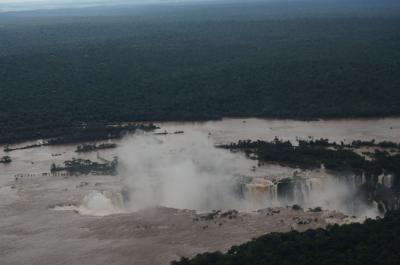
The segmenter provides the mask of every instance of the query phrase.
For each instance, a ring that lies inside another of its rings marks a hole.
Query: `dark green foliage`
[[[311,212],[322,212],[322,208],[320,207],[317,207],[309,209]]]
[[[273,233],[258,238],[245,244],[232,247],[226,255],[219,252],[201,254],[196,256],[191,260],[184,258],[180,261],[171,262],[172,265],[269,265],[303,265],[321,264],[328,265],[377,265],[396,265],[400,263],[400,212],[389,212],[385,218],[378,220],[368,220],[363,224],[355,224],[339,226],[335,225],[331,226],[326,229],[309,230],[301,233],[295,231],[287,233]]]
[[[89,152],[96,151],[96,150],[109,149],[117,147],[117,145],[113,143],[103,143],[98,145],[96,144],[84,144],[78,145],[76,150],[74,151],[77,152],[84,152],[82,153]]]
[[[33,148],[42,146],[45,144],[34,144],[30,145],[27,145],[25,146],[12,148],[8,146],[5,146],[4,151],[5,152],[11,152],[17,150],[21,150]]]
[[[395,148],[400,148],[400,144],[399,144],[392,142],[389,141],[375,142],[375,140],[367,141],[356,140],[351,143],[350,147],[363,147],[361,146],[373,147],[392,148],[397,149]]]
[[[393,147],[399,148],[397,144],[389,142],[380,143],[355,141],[348,145],[332,143],[324,139],[307,141],[299,139],[297,147],[289,141],[285,141],[275,138],[273,142],[261,141],[241,140],[237,143],[233,143],[219,146],[219,147],[234,150],[242,150],[248,155],[255,154],[258,160],[263,161],[276,162],[306,169],[309,168],[319,168],[323,164],[326,169],[338,172],[351,172],[359,175],[363,173],[370,178],[376,177],[382,173],[395,175],[395,184],[399,184],[396,179],[400,179],[400,154],[392,155],[385,151],[376,150],[371,155],[372,160],[368,160],[363,156],[356,153],[352,148],[368,145],[375,146],[389,145]]]
[[[312,140],[308,141],[304,140],[298,140],[299,145],[295,146],[289,141],[283,141],[276,138],[272,142],[260,141],[240,140],[237,144],[221,145],[221,148],[235,149],[244,151],[248,155],[255,154],[260,161],[264,161],[277,162],[303,168],[318,168],[323,164],[326,169],[334,171],[349,171],[358,174],[364,173],[369,177],[375,177],[383,173],[393,174],[400,179],[400,154],[392,155],[385,151],[374,150],[371,161],[351,150],[363,146],[383,147],[399,149],[399,145],[391,142],[386,142],[376,143],[373,141],[354,141],[348,145],[332,143],[326,139]]]
[[[0,143],[58,135],[79,126],[82,122],[104,124],[112,122],[147,120],[192,120],[215,119],[225,116],[250,116],[303,119],[345,117],[368,117],[400,115],[400,39],[399,34],[400,20],[397,16],[325,17],[270,19],[261,14],[270,8],[248,5],[246,10],[255,9],[258,13],[257,18],[240,16],[229,19],[227,14],[220,10],[222,19],[202,19],[199,11],[196,20],[184,15],[180,20],[150,18],[141,20],[134,16],[49,19],[5,24],[0,30]]]
[[[138,130],[147,131],[151,131],[157,128],[153,123],[146,125],[141,124],[125,125],[92,125],[75,128],[69,128],[63,133],[59,134],[60,136],[51,139],[47,141],[47,145],[63,144],[81,142],[95,140],[113,139],[117,139],[129,133],[132,133]]]
[[[290,141],[283,141],[276,138],[273,142],[261,141],[240,141],[236,144],[225,145],[220,147],[232,149],[239,149],[244,151],[248,154],[254,153],[260,161],[264,161],[277,162],[306,169],[309,168],[319,168],[323,164],[326,169],[336,171],[350,171],[359,174],[363,172],[368,174],[375,175],[380,174],[381,170],[372,163],[351,150],[342,148],[343,147],[334,143],[330,143],[322,139],[321,140],[311,141],[300,140],[298,146],[294,146]],[[335,147],[333,150],[326,147]]]
[[[4,156],[0,158],[0,163],[4,163],[5,164],[13,162],[12,161],[11,157],[7,156]]]
[[[52,164],[50,169],[52,173],[60,171],[65,171],[69,173],[75,174],[90,174],[88,173],[98,174],[117,175],[118,158],[116,156],[112,161],[104,163],[100,163],[94,162],[90,160],[78,159],[73,158],[72,160],[68,160],[64,162],[64,166],[59,166]]]
[[[34,139],[48,139],[41,144],[36,144],[15,148],[5,147],[4,151],[8,152],[16,150],[33,148],[38,146],[51,145],[75,143],[90,141],[112,139],[118,139],[129,133],[133,133],[138,130],[147,131],[151,131],[158,128],[153,123],[147,124],[111,125],[97,123],[95,124],[82,124],[74,126],[64,127],[45,127],[39,128],[35,126],[35,130],[31,132],[27,128],[15,130],[7,130],[4,134],[0,134],[0,143],[6,143],[19,142]]]
[[[292,209],[295,210],[302,210],[301,206],[300,206],[296,204],[292,206]]]

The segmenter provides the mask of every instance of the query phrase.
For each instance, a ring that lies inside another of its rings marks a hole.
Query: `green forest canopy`
[[[213,119],[225,116],[248,116],[303,119],[345,117],[365,117],[398,116],[400,112],[400,15],[360,13],[348,14],[339,12],[326,15],[322,11],[316,15],[268,16],[269,6],[257,4],[242,6],[238,4],[226,9],[198,8],[163,10],[147,16],[139,16],[135,13],[109,16],[60,16],[16,18],[0,15],[0,134],[3,139],[11,139],[23,133],[25,138],[30,132],[76,126],[82,123],[103,123],[145,120],[176,120]]]

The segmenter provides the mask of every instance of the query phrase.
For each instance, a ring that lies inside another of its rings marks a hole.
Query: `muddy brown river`
[[[170,122],[156,123],[160,128],[157,132],[167,131],[168,135],[154,135],[138,140],[131,136],[116,142],[119,148],[83,154],[75,153],[76,145],[47,146],[4,153],[1,145],[0,156],[10,155],[13,161],[9,164],[0,164],[0,265],[29,264],[122,264],[163,265],[182,256],[191,256],[205,251],[226,250],[231,246],[245,242],[254,237],[273,231],[305,230],[309,228],[324,227],[330,223],[346,223],[361,220],[351,218],[333,209],[316,213],[308,211],[295,211],[284,206],[275,206],[274,214],[267,209],[242,211],[232,220],[219,216],[211,220],[201,220],[201,215],[208,212],[200,207],[206,205],[219,206],[195,197],[210,190],[210,183],[196,182],[196,178],[210,179],[213,188],[221,182],[214,182],[214,174],[223,181],[232,174],[244,174],[253,176],[270,175],[275,178],[292,175],[295,170],[274,165],[254,169],[256,162],[247,160],[242,154],[231,154],[223,150],[214,151],[213,145],[247,139],[271,140],[276,136],[282,139],[294,140],[298,137],[305,139],[309,137],[326,138],[332,141],[372,140],[400,142],[400,118],[314,121],[270,120],[250,118],[246,119],[224,119],[220,121],[198,122]],[[71,176],[64,174],[50,175],[49,170],[52,163],[59,164],[74,157],[96,161],[103,159],[111,160],[117,154],[124,168],[119,176],[103,176],[97,175]],[[160,174],[166,181],[151,198],[146,198],[153,182],[146,179],[158,179]],[[142,195],[138,197],[131,196],[129,204],[121,194],[128,188],[130,193]],[[304,172],[311,178],[326,177],[324,172]],[[229,200],[229,197],[217,197],[217,201]],[[223,162],[230,166],[218,166]],[[196,209],[184,209],[192,205]],[[173,134],[181,130],[184,134]],[[227,208],[234,206],[228,203]],[[145,207],[129,207],[140,205]]]

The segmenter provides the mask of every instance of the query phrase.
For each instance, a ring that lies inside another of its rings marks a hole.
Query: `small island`
[[[12,160],[10,156],[4,156],[0,158],[0,163],[2,163],[7,164],[12,162]]]
[[[114,143],[103,143],[98,145],[96,144],[84,144],[78,145],[76,150],[74,151],[80,153],[90,152],[103,149],[111,149],[116,147],[118,146]]]
[[[103,163],[94,162],[90,160],[78,159],[74,158],[71,160],[66,161],[61,165],[52,164],[50,169],[51,173],[55,173],[61,171],[65,171],[71,174],[83,174],[88,175],[86,174],[105,175],[116,175],[117,173],[118,157],[114,157],[112,161],[107,161]]]

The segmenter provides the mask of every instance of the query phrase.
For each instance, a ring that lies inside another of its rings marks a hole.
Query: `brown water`
[[[309,137],[320,138],[327,138],[332,141],[343,141],[350,142],[354,140],[364,140],[389,141],[400,142],[400,118],[370,119],[352,119],[330,120],[307,121],[282,120],[250,118],[246,119],[230,118],[226,118],[219,121],[197,122],[170,122],[156,123],[161,126],[160,132],[166,130],[169,132],[190,130],[194,130],[206,133],[211,133],[211,136],[217,144],[222,143],[227,143],[245,139],[258,140],[271,140],[276,136],[282,139],[294,140],[298,137],[305,139]]]
[[[60,164],[73,157],[96,160],[96,153],[80,154],[74,152],[76,145],[60,145],[21,150],[5,153],[2,146],[0,150],[0,156],[10,155],[14,161],[9,165],[0,164],[0,264],[152,264],[156,265],[163,264],[182,255],[191,255],[208,250],[227,249],[230,245],[242,243],[255,236],[272,231],[288,231],[296,225],[292,211],[282,216],[267,217],[259,215],[244,214],[243,218],[230,222],[224,222],[222,226],[212,223],[193,223],[191,213],[174,210],[156,210],[149,217],[142,213],[135,213],[105,217],[82,216],[68,211],[54,211],[47,209],[59,203],[78,202],[94,190],[117,190],[122,188],[118,177],[108,176],[90,176],[70,177],[41,175],[48,171],[52,163]],[[215,144],[234,142],[243,139],[255,139],[271,140],[276,136],[282,139],[294,140],[298,137],[303,138],[327,138],[332,141],[370,140],[400,142],[400,118],[315,121],[269,120],[251,118],[249,119],[224,119],[220,121],[200,122],[170,122],[156,123],[161,127],[160,132],[197,131],[209,136]],[[258,170],[253,174],[293,174],[291,169],[272,165]],[[318,216],[319,221],[306,227],[295,227],[300,230],[308,228],[326,226],[326,216]],[[118,153],[118,149],[100,151],[101,157],[110,158]],[[176,135],[159,135],[158,138],[164,141]],[[158,257],[154,257],[154,247],[161,253]],[[24,178],[15,179],[16,174],[25,174]],[[81,181],[87,182],[88,186],[80,187]],[[125,138],[116,143],[123,146]],[[308,218],[310,213],[299,214]],[[204,224],[210,228],[204,230]]]
[[[331,141],[341,141],[350,142],[354,140],[368,140],[400,142],[400,118],[372,119],[352,119],[308,121],[281,120],[250,118],[245,119],[231,118],[226,118],[219,121],[197,122],[162,122],[156,123],[160,128],[157,132],[164,132],[173,133],[177,131],[196,131],[208,135],[217,144],[235,142],[239,140],[249,139],[254,140],[271,140],[275,137],[287,140],[295,141],[297,137],[304,139],[311,137],[318,138],[327,138]],[[7,153],[3,151],[4,146],[0,146],[0,156],[9,155],[13,158],[13,163],[9,164],[0,164],[0,186],[4,186],[14,180],[14,176],[21,173],[28,174],[41,174],[49,171],[50,165],[53,163],[59,164],[73,157],[87,159],[96,159],[96,153],[75,153],[76,145],[60,145],[12,151],[14,152]],[[103,150],[101,155],[110,158],[116,155],[116,150]],[[18,146],[24,146],[33,142],[18,144]],[[160,135],[161,140],[167,136]],[[61,156],[51,156],[55,154],[61,154]]]

